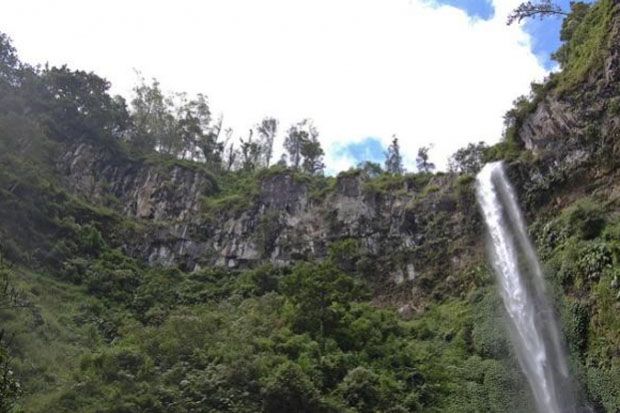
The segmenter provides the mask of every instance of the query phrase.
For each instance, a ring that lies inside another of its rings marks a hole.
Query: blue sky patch
[[[494,14],[494,8],[490,0],[437,0],[437,4],[442,5],[447,5],[455,7],[464,10],[469,16],[474,17],[480,18],[486,20],[492,18]]]
[[[380,140],[374,137],[368,137],[363,140],[358,142],[353,142],[336,149],[334,153],[336,157],[346,157],[354,159],[356,163],[367,161],[370,161],[382,164],[384,160],[384,153],[385,149]]]
[[[525,31],[531,35],[532,41],[531,47],[532,51],[543,65],[545,69],[550,70],[554,68],[557,63],[551,58],[551,54],[557,50],[561,44],[559,34],[562,20],[560,16],[550,16],[543,20],[533,19],[528,22],[524,25]]]

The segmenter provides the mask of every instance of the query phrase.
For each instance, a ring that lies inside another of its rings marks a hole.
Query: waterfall
[[[547,300],[542,270],[531,242],[526,231],[526,227],[513,190],[506,176],[501,162],[486,164],[476,178],[477,199],[481,209],[488,233],[488,250],[501,296],[506,310],[511,339],[519,363],[531,387],[537,408],[540,413],[561,413],[582,411],[577,406],[576,390],[569,373],[563,341],[551,304]]]

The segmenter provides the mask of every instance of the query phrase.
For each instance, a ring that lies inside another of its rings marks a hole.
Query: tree
[[[144,78],[140,77],[140,84],[134,88],[134,96],[131,102],[131,115],[133,123],[133,129],[129,140],[131,145],[136,149],[142,152],[147,152],[157,149],[170,153],[178,148],[175,120],[171,110],[172,102],[164,96],[159,86],[159,82],[153,78],[150,85],[146,83]]]
[[[427,173],[432,172],[435,168],[435,164],[429,161],[429,157],[428,152],[430,148],[425,146],[419,148],[416,159],[416,165],[419,172]]]
[[[180,143],[180,149],[181,157],[184,158],[189,154],[193,154],[200,145],[204,146],[207,151],[211,149],[211,143],[207,140],[209,126],[211,121],[211,115],[206,98],[203,94],[198,94],[195,99],[188,100],[186,93],[180,93],[176,95],[180,103],[179,103],[176,110],[178,143]],[[203,154],[206,160],[209,154]],[[205,150],[200,149],[202,153]]]
[[[311,124],[309,130],[310,132],[306,139],[302,142],[301,153],[303,159],[302,168],[304,171],[312,175],[322,173],[325,167],[323,160],[324,152],[318,140],[318,133],[314,127]]]
[[[404,173],[403,161],[400,153],[400,149],[397,136],[393,135],[393,139],[391,144],[385,154],[385,166],[386,172],[397,175],[400,175]]]
[[[324,152],[320,145],[318,138],[319,134],[316,128],[309,119],[305,119],[289,128],[284,144],[285,149],[288,154],[288,158],[290,163],[293,168],[297,169],[301,166],[305,172],[312,174],[321,173],[324,168],[323,158]]]
[[[362,366],[350,370],[339,385],[337,391],[341,394],[347,405],[355,409],[356,412],[365,413],[371,413],[380,411],[382,407],[389,403],[384,394],[382,387],[381,379],[378,375]]]
[[[465,148],[458,149],[451,157],[449,161],[449,168],[451,172],[470,174],[476,174],[482,167],[484,163],[484,154],[488,147],[484,142],[481,141],[475,144],[473,143],[468,144]]]
[[[304,372],[298,364],[287,360],[275,368],[271,375],[266,378],[262,391],[263,411],[275,413],[286,413],[291,412],[308,413],[321,411],[321,407],[320,394],[310,379]]]
[[[98,139],[113,138],[120,139],[128,128],[130,119],[126,107],[124,99],[120,97],[113,97],[109,95],[110,82],[94,74],[82,71],[72,71],[65,66],[45,69],[41,74],[41,78],[45,102],[47,106],[45,123],[53,138],[60,140]]]
[[[295,330],[299,332],[307,332],[324,345],[324,338],[333,333],[341,323],[342,318],[352,302],[360,297],[360,288],[353,278],[345,274],[328,261],[317,265],[303,264],[296,266],[291,275],[283,281],[283,290],[294,308],[291,321]]]
[[[507,24],[511,26],[515,21],[519,23],[524,19],[532,17],[537,17],[541,18],[551,15],[562,15],[567,17],[568,13],[563,11],[561,7],[550,0],[542,0],[538,3],[534,3],[530,1],[522,3],[510,13],[507,20]]]
[[[278,126],[278,122],[275,118],[271,117],[265,117],[261,122],[256,128],[260,139],[260,144],[263,153],[265,166],[269,166],[271,159],[273,155],[273,147],[274,141]]]
[[[258,166],[260,162],[261,152],[261,147],[257,142],[252,140],[254,130],[250,129],[249,134],[247,140],[240,138],[240,151],[242,166],[243,170],[254,170]]]
[[[149,85],[140,77],[140,84],[134,88],[135,95],[131,102],[132,108],[133,132],[130,138],[130,143],[136,148],[144,152],[155,149],[159,151],[183,158],[201,159],[211,166],[221,167],[224,144],[219,139],[223,121],[222,117],[213,125],[207,98],[204,94],[197,94],[193,99],[189,99],[186,93],[178,93],[168,97],[161,91],[158,80],[154,79]]]
[[[231,141],[233,134],[233,128],[228,128],[224,131],[225,135],[225,140],[223,144],[224,149],[223,152],[224,159],[223,160],[224,164],[224,168],[226,171],[230,171],[234,169],[237,162],[237,158],[238,152],[235,148],[234,142]]]
[[[0,31],[0,86],[15,86],[18,81],[18,74],[21,64],[18,58],[16,50],[13,46],[9,37]]]
[[[223,159],[225,148],[225,142],[221,142],[219,138],[222,131],[223,123],[223,116],[220,116],[215,123],[207,128],[199,138],[197,143],[206,164],[215,167],[220,167]]]
[[[284,148],[288,155],[288,160],[293,168],[298,169],[302,159],[302,149],[303,143],[308,137],[308,133],[305,129],[308,120],[306,119],[290,127],[284,142]]]

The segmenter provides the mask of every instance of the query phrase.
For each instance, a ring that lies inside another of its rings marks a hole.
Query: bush
[[[357,263],[360,258],[360,242],[356,239],[349,238],[333,242],[329,247],[329,259],[334,265],[344,272],[350,274],[356,271],[357,267]]]
[[[121,303],[127,304],[131,303],[134,293],[140,284],[142,279],[141,271],[135,262],[127,257],[117,250],[114,250],[103,253],[101,257],[93,262],[86,271],[86,284],[88,292],[94,295],[115,301]]]
[[[382,388],[379,376],[373,372],[363,367],[357,367],[349,372],[338,387],[338,392],[341,396],[347,405],[353,408],[358,412],[363,413],[374,413],[380,409],[384,409],[390,404]]]
[[[604,270],[612,268],[613,263],[612,254],[608,246],[604,243],[597,242],[585,244],[581,251],[581,255],[577,262],[577,267],[584,278],[594,280],[600,278]]]
[[[589,199],[584,199],[577,202],[567,209],[563,214],[565,218],[565,222],[571,232],[577,234],[581,239],[588,240],[595,238],[601,233],[605,225],[605,220],[603,210],[599,204]]]
[[[90,225],[85,225],[80,228],[78,235],[79,246],[82,251],[87,254],[94,255],[98,255],[102,250],[106,248],[106,243],[101,234],[94,226]]]
[[[92,369],[106,382],[123,381],[132,381],[144,379],[151,373],[152,363],[145,354],[135,349],[125,348],[113,348],[113,349],[92,357],[87,357],[82,360],[81,367],[84,371]]]
[[[297,363],[285,362],[277,367],[271,376],[264,380],[262,392],[263,404],[263,410],[267,412],[280,413],[298,412],[301,413],[313,413],[321,411],[321,405],[319,393],[310,379],[304,373]]]
[[[607,412],[616,412],[620,410],[620,366],[616,366],[607,369],[592,367],[587,370],[587,382],[589,391],[591,394],[591,398],[598,402]]]
[[[487,358],[489,357],[499,359],[504,358],[510,354],[510,346],[505,316],[503,316],[503,305],[498,293],[491,289],[487,289],[486,293],[479,302],[475,303],[473,311],[474,317],[472,333],[472,342],[474,351],[479,355]]]

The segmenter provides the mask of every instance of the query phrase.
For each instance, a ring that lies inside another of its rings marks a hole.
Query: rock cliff
[[[104,203],[126,216],[143,224],[144,231],[125,241],[125,251],[154,265],[175,266],[190,270],[205,266],[246,267],[268,262],[280,267],[298,260],[326,257],[330,245],[340,240],[356,240],[370,266],[397,285],[413,278],[443,280],[471,261],[472,255],[465,247],[480,244],[478,218],[470,182],[461,183],[453,175],[439,175],[398,180],[387,187],[379,187],[362,173],[342,174],[319,194],[313,193],[309,182],[291,171],[276,171],[259,178],[257,192],[246,196],[241,207],[234,200],[223,208],[208,208],[209,199],[217,196],[218,186],[208,171],[180,162],[173,162],[165,166],[129,159],[84,142],[64,151],[58,162],[58,169],[62,172],[66,186],[87,199]]]
[[[518,131],[518,137],[527,149],[539,156],[551,156],[558,162],[563,161],[570,165],[586,162],[591,156],[597,155],[596,150],[601,148],[612,149],[614,155],[620,153],[618,138],[620,127],[620,9],[618,1],[609,1],[610,13],[599,48],[596,55],[589,57],[589,63],[581,63],[588,68],[573,86],[566,78],[578,70],[571,67],[566,68],[564,73],[553,75],[545,88],[545,92],[532,111],[524,120]]]

